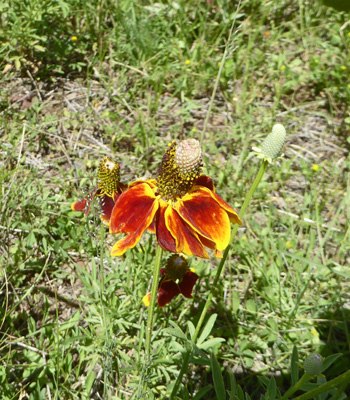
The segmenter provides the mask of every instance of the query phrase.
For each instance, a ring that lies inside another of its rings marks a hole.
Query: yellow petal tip
[[[142,301],[146,307],[149,307],[150,303],[150,299],[151,293],[146,294],[143,298]]]

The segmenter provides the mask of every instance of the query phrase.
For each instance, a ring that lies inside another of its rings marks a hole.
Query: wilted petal
[[[187,255],[194,255],[203,258],[208,258],[208,255],[203,245],[199,239],[195,231],[181,219],[177,211],[170,206],[169,205],[166,209],[164,217],[165,217],[165,223],[167,228],[170,232],[176,242],[176,253],[183,253]]]
[[[113,198],[110,197],[106,195],[103,195],[99,197],[100,204],[102,212],[101,212],[100,216],[102,221],[107,225],[109,224],[113,208],[119,196],[120,196],[119,193],[115,193]]]
[[[212,195],[217,196],[208,189],[204,187],[198,187],[196,191],[186,194],[182,199],[177,202],[176,207],[182,218],[197,232],[204,237],[214,241],[216,245],[216,249],[220,251],[225,249],[229,243],[230,239],[230,221],[227,211],[219,205],[217,201],[213,199]]]
[[[158,293],[158,299],[157,299],[159,307],[161,308],[165,306],[167,304],[175,297],[179,294],[180,294],[180,289],[178,285],[173,281],[169,280],[170,281],[161,281],[159,286]]]
[[[209,176],[203,175],[202,175],[196,180],[195,185],[197,185],[207,187],[209,190],[214,191],[214,185],[212,180]]]
[[[92,201],[95,196],[99,193],[99,189],[95,188],[93,191],[81,200],[72,204],[71,207],[73,211],[81,211],[88,215],[91,204]]]
[[[195,284],[198,278],[199,278],[198,275],[190,270],[188,270],[184,276],[182,280],[178,285],[182,294],[187,298],[192,299],[192,291]]]

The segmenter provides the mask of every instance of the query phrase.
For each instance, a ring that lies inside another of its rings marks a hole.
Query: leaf
[[[205,396],[212,388],[212,386],[210,385],[208,386],[206,386],[200,389],[197,393],[193,398],[193,400],[199,400],[203,398],[203,396]]]
[[[199,348],[203,350],[207,350],[210,348],[215,346],[220,343],[225,342],[225,339],[221,338],[212,338],[204,342],[197,346]]]
[[[91,389],[95,379],[95,375],[94,371],[90,371],[90,373],[88,374],[85,382],[87,395],[89,396]]]
[[[212,352],[211,356],[212,378],[213,376],[214,387],[216,395],[216,399],[219,400],[226,400],[226,395],[224,383],[220,367],[213,353]]]
[[[206,324],[197,342],[198,347],[209,335],[210,334],[216,320],[217,316],[217,314],[212,314]]]
[[[341,353],[336,353],[338,354],[334,354],[327,357],[323,362],[322,368],[322,372],[323,372],[329,367],[339,358],[344,355]]]
[[[185,334],[179,329],[170,328],[166,328],[162,331],[170,336],[174,336],[184,340],[187,340],[187,338]]]
[[[293,349],[291,359],[291,376],[292,386],[293,386],[298,382],[299,378],[299,368],[298,364],[297,364],[299,360],[298,355],[298,350],[296,346],[294,346]]]
[[[236,391],[237,383],[236,385],[236,380],[234,374],[230,373],[229,372],[230,386],[230,391],[229,396],[230,394],[230,399],[228,400],[234,400],[234,398]]]
[[[250,312],[254,314],[256,313],[256,304],[254,300],[250,299],[246,302],[246,309]]]
[[[269,400],[275,400],[276,396],[276,383],[274,378],[273,375],[270,379],[269,384],[267,390],[269,396]]]
[[[34,45],[34,47],[37,51],[41,52],[45,52],[46,50],[43,46],[39,45],[35,44],[37,45]]]
[[[188,321],[188,327],[191,339],[193,339],[194,331],[195,333],[195,328],[192,322],[190,321]]]

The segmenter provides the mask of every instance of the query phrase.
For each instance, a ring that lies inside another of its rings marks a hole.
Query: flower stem
[[[157,296],[158,286],[158,279],[160,271],[160,267],[162,254],[162,249],[158,244],[156,251],[155,263],[153,273],[153,279],[152,283],[151,292],[150,303],[148,309],[147,327],[146,334],[146,348],[145,346],[146,354],[146,360],[147,364],[150,360],[151,337],[153,326],[153,318],[155,305],[155,301]]]
[[[230,244],[227,246],[223,254],[223,258],[222,258],[218,267],[214,281],[203,309],[196,327],[194,334],[192,338],[193,343],[195,344],[201,328],[208,311],[213,295],[213,293],[216,287],[220,277],[228,255],[233,240],[238,230],[238,224],[234,225],[232,232]],[[267,160],[263,162],[253,183],[247,195],[246,196],[238,216],[241,218],[243,217],[251,199],[259,183],[260,182],[268,164]],[[173,400],[178,390],[183,376],[187,369],[191,353],[191,350],[188,350],[185,354],[180,372],[175,383],[171,394],[168,400]]]
[[[292,394],[296,392],[298,390],[308,381],[314,376],[310,374],[304,374],[295,385],[290,388],[283,396],[281,399],[282,400],[288,400]]]
[[[343,384],[349,383],[350,381],[350,370],[341,375],[323,384],[315,389],[308,392],[295,398],[295,400],[305,400],[312,399],[316,398],[319,394],[324,393],[337,386]]]

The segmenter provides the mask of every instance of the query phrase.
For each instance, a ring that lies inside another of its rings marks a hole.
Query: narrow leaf
[[[298,350],[296,346],[294,346],[293,349],[291,359],[291,374],[292,386],[293,386],[298,382],[299,378],[299,368],[298,364],[297,364],[299,360],[298,355]]]
[[[267,390],[268,392],[269,400],[275,400],[276,396],[276,383],[274,378],[273,375],[270,379],[269,384]]]
[[[200,389],[197,393],[193,398],[193,400],[199,400],[203,398],[212,388],[212,386],[210,385],[208,386],[206,386]]]
[[[199,348],[203,350],[206,350],[214,346],[223,342],[225,342],[225,339],[221,338],[212,338],[204,342],[197,346]]]
[[[190,321],[188,321],[188,327],[191,339],[192,339],[195,331],[195,328],[192,322]]]
[[[230,390],[229,394],[230,396],[229,400],[234,400],[235,395],[237,386],[235,376],[231,373],[229,373],[230,385]]]
[[[343,355],[342,353],[338,353],[328,356],[324,361],[322,367],[322,372],[323,372],[333,364],[337,359]]]
[[[212,314],[214,315],[211,315],[204,328],[197,342],[197,345],[200,345],[209,335],[210,334],[216,320],[217,316],[217,314]]]
[[[217,400],[226,400],[226,395],[224,383],[220,367],[213,353],[212,352],[211,356],[212,378],[213,376],[214,387],[216,395]]]

